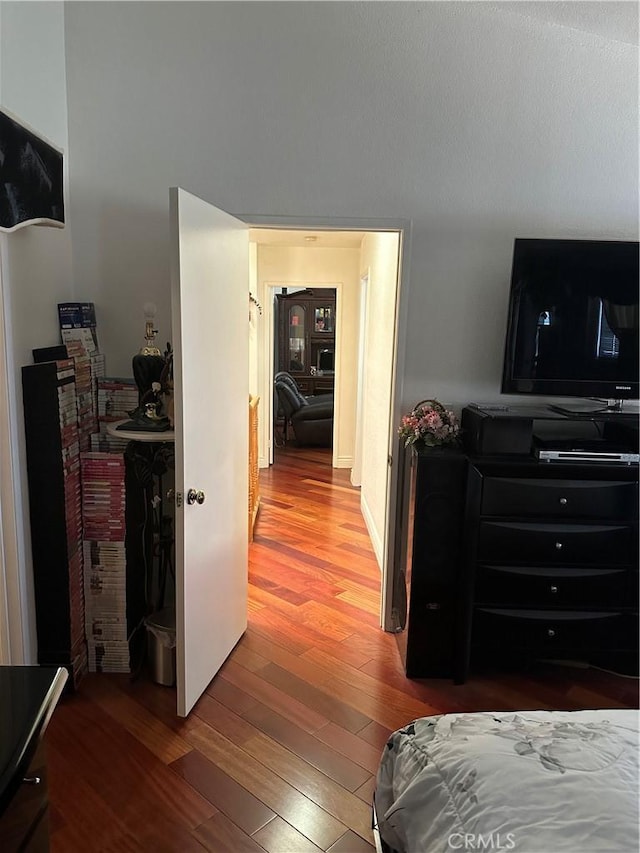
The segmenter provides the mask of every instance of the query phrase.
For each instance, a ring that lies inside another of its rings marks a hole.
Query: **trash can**
[[[147,617],[145,621],[147,632],[147,646],[151,677],[155,683],[167,686],[174,686],[176,681],[176,624],[174,608],[166,608]]]

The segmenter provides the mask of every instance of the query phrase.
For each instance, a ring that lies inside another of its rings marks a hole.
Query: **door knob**
[[[187,497],[187,504],[192,506],[195,502],[202,506],[205,500],[205,493],[201,490],[196,490],[192,488],[188,490]]]

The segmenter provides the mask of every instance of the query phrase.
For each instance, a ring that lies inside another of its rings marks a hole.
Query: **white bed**
[[[566,712],[548,711],[491,712],[440,715],[418,719],[392,735],[384,751],[378,772],[374,803],[374,821],[378,848],[402,853],[449,853],[453,850],[513,850],[517,853],[588,853],[607,851],[635,853],[639,850],[638,817],[638,710],[594,710]]]

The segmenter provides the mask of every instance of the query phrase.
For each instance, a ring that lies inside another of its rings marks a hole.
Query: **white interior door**
[[[248,506],[248,307],[249,261],[248,230],[244,223],[181,189],[170,189],[172,309],[174,360],[176,465],[175,480],[176,495],[183,495],[182,505],[176,508],[176,644],[178,716],[186,716],[236,644],[247,626]],[[204,502],[188,502],[189,489],[204,496]]]

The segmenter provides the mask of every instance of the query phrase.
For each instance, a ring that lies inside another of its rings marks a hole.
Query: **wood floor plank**
[[[203,844],[205,849],[215,853],[263,853],[263,848],[252,839],[223,814],[219,813],[199,826],[193,834]]]
[[[180,776],[246,834],[251,835],[263,827],[277,815],[257,798],[197,751],[192,749],[190,753],[174,761],[170,768]]]
[[[249,598],[247,602],[247,610],[249,614],[253,614],[265,609],[266,605],[263,603],[253,598]]]
[[[370,807],[372,804],[376,781],[376,777],[372,774],[354,793]]]
[[[259,543],[252,543],[252,549],[249,562],[252,579],[256,577],[263,577],[271,579],[276,576],[283,585],[298,592],[306,593],[311,591],[319,595],[333,596],[339,593],[342,588],[335,583],[329,583],[323,580],[322,572],[316,570],[309,572],[304,572],[290,565],[288,561],[279,559],[275,553]]]
[[[303,657],[323,668],[335,679],[335,687],[344,696],[352,697],[355,691],[362,697],[356,706],[360,708],[364,714],[391,728],[397,728],[420,716],[437,713],[438,709],[407,695],[336,659],[317,649],[313,649],[304,653]],[[370,708],[376,708],[375,714],[370,712]],[[351,704],[355,704],[350,698]]]
[[[192,713],[194,721],[198,720],[205,723],[214,730],[219,732],[240,746],[255,734],[254,726],[237,713],[209,695],[205,693],[198,702]],[[243,713],[247,713],[261,704],[254,699]]]
[[[297,613],[297,605],[302,604],[309,599],[305,597],[301,597],[297,603],[292,603],[285,598],[273,593],[259,585],[255,585],[250,579],[248,590],[250,599],[258,602],[263,605],[262,610],[276,611],[283,614],[284,618],[290,618]]]
[[[247,644],[237,645],[230,655],[230,659],[252,672],[258,672],[270,662],[268,658],[263,656],[262,654],[248,647]]]
[[[331,605],[323,602],[310,601],[303,604],[297,609],[304,624],[312,625],[323,624],[329,629],[332,622],[336,627],[334,634],[328,633],[329,637],[342,641],[349,638],[359,631],[363,633],[371,633],[376,639],[381,632],[376,620],[370,620],[360,607],[356,607],[348,613],[341,612],[334,600]]]
[[[239,714],[251,707],[255,704],[255,698],[248,693],[233,684],[222,675],[218,675],[206,688],[205,693],[228,707],[232,710]]]
[[[309,595],[298,591],[293,590],[282,584],[276,583],[269,579],[257,575],[253,572],[250,583],[252,586],[270,593],[280,599],[294,605],[302,604],[309,600]]]
[[[314,709],[324,717],[326,721],[333,721],[349,731],[357,732],[369,722],[370,718],[347,704],[338,700],[327,692],[317,688],[305,680],[275,664],[271,663],[261,671],[261,677],[292,697],[298,697],[299,701]]]
[[[272,635],[280,635],[282,642],[298,655],[321,645],[323,641],[338,642],[349,637],[351,633],[346,629],[339,629],[332,633],[325,621],[321,624],[313,624],[311,620],[303,621],[303,616],[297,612],[286,615],[275,609],[271,609],[267,612],[263,611],[256,615],[252,622],[255,627],[267,631]],[[292,631],[292,624],[296,624],[296,630]]]
[[[333,815],[348,828],[365,838],[370,838],[371,816],[371,809],[352,793],[312,767],[275,741],[260,733],[245,744],[244,751],[253,756],[263,763],[325,811]]]
[[[190,743],[233,779],[244,787],[311,841],[325,849],[343,835],[347,827],[258,760],[203,724],[189,731]]]
[[[265,607],[265,612],[254,613],[251,623],[252,627],[290,650],[296,654],[300,654],[313,648],[317,637],[323,636],[315,632],[298,628],[294,633],[291,626],[297,623],[283,616],[278,612],[269,610]]]
[[[390,729],[374,721],[372,721],[358,733],[358,737],[364,740],[378,750],[380,756],[391,734],[394,729]]]
[[[111,682],[102,678],[97,674],[92,674],[87,677],[82,694],[89,697],[138,740],[167,765],[191,751],[192,747],[184,740],[144,707],[122,692]]]
[[[333,845],[328,849],[327,853],[373,853],[375,849],[373,842],[367,842],[350,831],[344,835]]]
[[[360,561],[364,561],[369,563],[373,566],[377,566],[377,561],[372,553],[370,544],[362,545],[356,544],[352,542],[345,542],[340,545],[341,548],[353,554],[357,555]]]
[[[347,757],[312,735],[307,733],[265,706],[258,706],[245,714],[246,718],[259,730],[320,771],[346,789],[353,792],[368,780],[370,774]]]
[[[319,713],[282,690],[229,660],[225,667],[223,677],[255,698],[273,708],[306,731],[313,732],[325,725],[328,720],[325,716]]]
[[[370,732],[370,726],[379,724],[371,723],[358,734],[351,733],[333,723],[329,723],[313,734],[316,738],[340,750],[353,761],[373,774],[377,772],[383,747],[378,747],[378,741],[371,743],[371,736],[363,737],[363,733]],[[387,729],[383,730],[388,733]]]
[[[253,835],[254,840],[268,853],[324,853],[321,849],[306,838],[280,817],[277,817]]]
[[[352,588],[341,593],[336,597],[342,601],[355,606],[362,610],[365,610],[377,619],[380,611],[379,604],[379,595],[377,592],[374,594],[370,593],[356,592]]]
[[[296,654],[292,654],[291,649],[287,646],[272,640],[252,624],[243,638],[243,645],[248,648],[261,654],[271,662],[279,664],[295,673],[295,668],[299,663],[303,669],[310,665]],[[357,649],[348,641],[341,643],[330,640],[322,640],[320,645],[325,651],[344,657],[353,667],[360,668],[371,661],[371,655],[368,651],[362,652]]]
[[[51,822],[51,853],[84,853],[94,845],[99,849],[106,849],[111,845],[122,843],[124,848],[139,851],[143,849],[131,837],[125,824],[103,796],[97,791],[78,773],[74,757],[60,750],[50,726],[45,737],[47,746],[48,782],[53,808],[59,818]],[[57,711],[55,718],[62,716]],[[52,725],[59,722],[54,718]]]
[[[66,703],[66,714],[55,714],[48,728],[49,742],[58,750],[71,756],[77,764],[77,772],[109,805],[135,837],[143,824],[157,825],[159,812],[165,824],[165,835],[180,836],[180,827],[193,828],[214,814],[215,808],[181,780],[160,760],[98,705],[81,694],[75,694]]]

